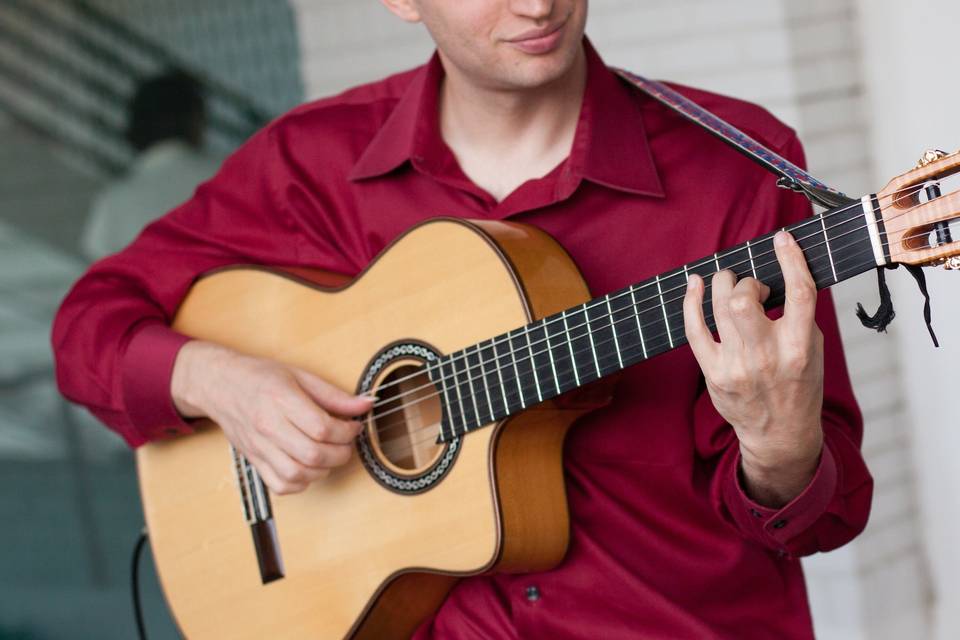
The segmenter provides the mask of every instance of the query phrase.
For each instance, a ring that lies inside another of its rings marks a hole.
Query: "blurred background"
[[[373,0],[3,0],[0,4],[0,488],[0,638],[135,638],[128,577],[130,552],[142,524],[132,457],[118,438],[58,397],[53,378],[48,328],[61,297],[92,259],[129,240],[129,221],[114,213],[139,202],[146,220],[174,206],[250,133],[295,104],[425,62],[433,47],[423,28],[402,24]],[[952,82],[960,4],[943,0],[808,0],[592,0],[587,31],[608,64],[756,101],[799,131],[813,173],[852,196],[877,190],[892,177],[911,169],[925,149],[960,147],[960,88]],[[960,638],[960,551],[954,541],[960,521],[960,410],[951,402],[960,362],[960,275],[928,269],[934,321],[943,348],[934,350],[921,319],[922,301],[911,278],[900,270],[889,275],[899,316],[887,336],[864,330],[852,313],[857,300],[872,310],[877,305],[876,278],[866,274],[834,291],[854,383],[866,418],[865,453],[877,483],[873,511],[867,532],[841,550],[804,560],[818,637],[827,639]],[[160,595],[148,553],[142,578],[150,638],[178,638]],[[161,125],[130,127],[138,95],[142,115],[162,100],[183,117]],[[178,80],[144,87],[142,81],[174,69]],[[146,187],[151,175],[167,176],[168,190]]]

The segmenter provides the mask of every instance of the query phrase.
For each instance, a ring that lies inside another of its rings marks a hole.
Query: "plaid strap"
[[[614,68],[615,72],[627,82],[725,142],[736,150],[780,177],[779,186],[803,193],[814,203],[829,208],[847,204],[853,201],[841,192],[830,187],[717,116],[660,82],[651,80],[622,69]]]

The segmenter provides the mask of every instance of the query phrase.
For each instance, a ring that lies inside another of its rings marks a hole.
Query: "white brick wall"
[[[916,474],[914,480],[919,499],[919,521],[935,598],[930,638],[950,640],[960,637],[960,552],[956,542],[960,519],[960,466],[956,463],[960,446],[960,412],[955,401],[957,364],[960,360],[960,298],[957,294],[957,274],[930,268],[926,273],[933,302],[933,317],[942,348],[933,350],[921,317],[921,301],[911,277],[896,271],[890,278],[899,313],[894,335],[900,347],[906,413],[910,418]],[[879,181],[912,165],[923,148],[955,150],[960,139],[960,123],[955,114],[960,96],[960,85],[949,80],[957,57],[955,31],[960,19],[960,4],[952,0],[919,0],[907,3],[884,0],[859,0],[865,74],[872,124],[870,147],[876,160],[876,176]],[[946,183],[945,194],[955,189],[957,184]]]
[[[650,76],[670,79],[759,102],[800,132],[812,171],[851,195],[876,190],[867,151],[868,134],[855,3],[851,0],[813,0],[803,3],[775,0],[592,0],[587,31],[608,63],[624,66]],[[852,314],[856,301],[863,300],[867,307],[876,306],[876,280],[867,274],[836,289],[835,295],[853,381],[866,418],[865,454],[877,481],[873,516],[865,533],[848,547],[805,562],[818,637],[842,639],[926,638],[928,585],[918,526],[910,434],[901,390],[900,367],[893,339],[866,332]],[[312,98],[424,62],[433,47],[422,27],[403,24],[375,2],[291,0],[298,16],[305,94]]]

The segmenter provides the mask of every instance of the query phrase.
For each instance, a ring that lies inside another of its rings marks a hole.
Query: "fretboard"
[[[444,410],[440,440],[447,441],[524,409],[686,344],[682,307],[687,281],[691,273],[701,275],[707,283],[703,314],[711,330],[715,330],[709,286],[713,274],[728,268],[740,278],[753,277],[771,287],[766,309],[780,307],[784,300],[784,281],[773,249],[773,232],[737,246],[510,331],[443,357],[438,365],[430,366],[430,377],[440,392]],[[796,238],[803,251],[818,289],[826,288],[878,266],[863,210],[860,205],[835,208],[786,228]]]

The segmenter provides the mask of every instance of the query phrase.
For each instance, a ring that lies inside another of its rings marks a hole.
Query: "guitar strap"
[[[766,169],[778,176],[777,185],[803,194],[814,204],[828,209],[845,206],[856,205],[857,201],[822,182],[724,120],[662,83],[648,79],[623,69],[612,68],[620,77],[652,98],[705,130]],[[878,283],[881,302],[878,309],[873,315],[869,315],[861,304],[857,304],[857,317],[864,326],[883,332],[896,316],[883,272],[884,266],[878,270]],[[935,347],[939,345],[931,324],[930,300],[923,272],[919,266],[905,265],[911,275],[915,278],[925,300],[924,318]],[[898,268],[897,263],[886,268]]]

